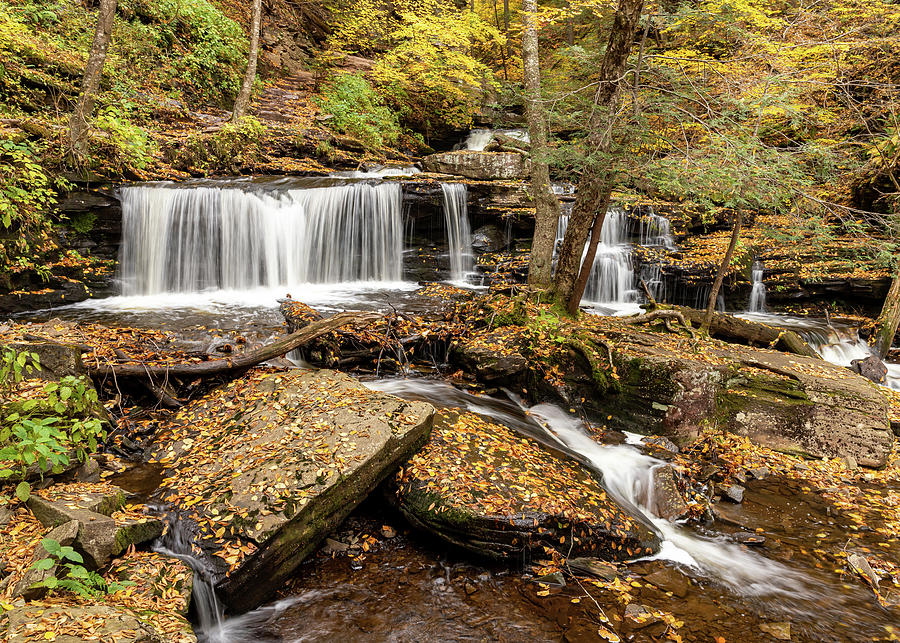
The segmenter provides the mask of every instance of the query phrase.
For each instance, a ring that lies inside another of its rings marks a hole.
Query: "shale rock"
[[[276,591],[323,539],[384,479],[424,443],[431,428],[433,409],[428,403],[403,401],[393,396],[369,390],[349,376],[335,371],[292,371],[277,373],[253,372],[186,406],[160,433],[150,458],[166,466],[164,485],[172,491],[166,499],[186,516],[201,524],[200,534],[208,554],[224,561],[228,573],[219,578],[217,588],[227,604],[236,611],[252,610]]]
[[[530,170],[530,162],[526,156],[513,152],[493,152],[459,151],[429,155],[423,159],[423,166],[426,172],[446,174],[478,180],[513,179],[526,178]]]
[[[447,542],[486,557],[518,561],[532,553],[542,553],[545,545],[563,549],[572,556],[588,555],[608,560],[620,560],[655,551],[660,543],[652,528],[631,516],[612,499],[592,474],[578,463],[551,452],[537,443],[474,414],[445,410],[439,412],[429,442],[392,481],[387,497],[413,524],[436,535]]]

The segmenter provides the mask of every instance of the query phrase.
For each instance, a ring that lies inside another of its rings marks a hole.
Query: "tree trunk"
[[[256,349],[239,354],[231,358],[194,363],[144,365],[146,364],[98,364],[87,369],[92,376],[140,377],[145,378],[172,376],[205,376],[245,369],[270,359],[281,356],[321,336],[344,327],[358,327],[367,325],[382,317],[376,313],[359,313],[345,312],[326,319],[313,322],[303,328],[280,339]]]
[[[731,262],[737,243],[739,239],[742,225],[742,215],[741,210],[737,210],[735,214],[735,221],[733,226],[732,235],[725,255],[720,265],[715,279],[711,289],[702,325],[702,330],[708,330],[715,308],[716,303],[720,289]]]
[[[507,58],[512,59],[512,54],[509,40],[510,20],[510,9],[509,0],[503,0],[504,10],[503,16],[504,20],[504,34],[507,38],[506,49],[506,54]]]
[[[87,136],[89,126],[88,120],[91,116],[99,87],[106,56],[111,39],[117,5],[117,0],[100,0],[97,23],[95,29],[94,38],[82,81],[82,90],[69,122],[69,140],[70,148],[74,156],[82,156],[86,150]]]
[[[552,258],[556,235],[559,212],[557,200],[551,189],[547,159],[547,132],[541,94],[540,69],[536,18],[537,0],[523,0],[523,57],[526,113],[531,144],[531,190],[535,205],[535,231],[533,236],[528,278],[529,285],[545,289],[551,285]]]
[[[873,352],[881,359],[885,358],[892,345],[895,336],[900,325],[900,267],[892,280],[892,284],[885,299],[881,313],[875,323],[876,330],[870,341]]]
[[[247,66],[240,90],[233,107],[232,122],[238,122],[243,118],[249,106],[250,98],[256,75],[262,6],[262,0],[254,0],[253,5],[250,46]]]
[[[574,45],[574,23],[572,15],[568,15],[566,22],[566,43],[570,46]],[[571,2],[566,2],[566,9],[570,12],[572,11]]]
[[[580,273],[584,271],[590,272],[593,262],[582,262],[582,256],[595,220],[604,216],[612,186],[612,173],[609,162],[602,159],[602,153],[610,149],[611,124],[607,112],[618,90],[635,37],[643,7],[643,0],[619,0],[618,6],[599,73],[598,87],[594,97],[595,108],[588,125],[587,152],[594,160],[588,160],[583,169],[576,191],[576,198],[559,257],[554,285],[554,296],[573,314],[578,308],[583,291],[576,292]]]
[[[608,184],[599,206],[591,228],[589,244],[584,254],[580,270],[571,295],[567,303],[567,310],[572,316],[577,313],[580,302],[583,297],[596,255],[597,248],[602,238],[602,230],[611,194],[611,184]]]

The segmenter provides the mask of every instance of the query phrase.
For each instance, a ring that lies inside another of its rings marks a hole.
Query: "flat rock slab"
[[[133,613],[127,610],[110,606],[53,605],[49,606],[27,606],[15,609],[5,614],[6,624],[4,641],[11,643],[23,643],[42,640],[52,640],[58,643],[74,643],[87,640],[114,641],[118,643],[162,643],[166,640],[149,625],[143,622]],[[0,624],[0,633],[5,631]],[[46,633],[53,635],[45,638]]]
[[[425,171],[453,175],[477,180],[514,179],[526,178],[530,170],[530,162],[527,156],[513,152],[458,151],[433,154],[425,157],[423,163]]]
[[[520,560],[532,553],[544,553],[544,546],[552,546],[572,556],[588,555],[608,560],[622,560],[653,553],[660,543],[651,528],[632,517],[613,500],[590,472],[579,464],[550,452],[537,443],[474,414],[443,410],[438,415],[430,438],[424,449],[414,456],[395,479],[389,497],[412,523],[453,544],[481,555],[497,559]]]
[[[217,586],[226,603],[237,612],[252,609],[266,600],[316,547],[372,490],[425,442],[432,427],[434,408],[423,402],[406,402],[388,394],[371,391],[349,376],[336,371],[292,371],[277,373],[254,372],[219,389],[182,409],[158,435],[150,460],[164,465],[164,500],[194,522],[204,549],[227,562],[227,570]]]

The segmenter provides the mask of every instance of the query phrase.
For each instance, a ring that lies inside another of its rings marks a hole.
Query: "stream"
[[[343,173],[324,178],[194,182],[186,185],[148,184],[123,189],[123,231],[118,295],[24,316],[29,319],[61,318],[175,331],[182,342],[209,351],[209,330],[241,332],[259,343],[282,332],[277,300],[288,295],[321,311],[368,310],[422,312],[435,301],[415,294],[419,286],[409,273],[407,260],[414,251],[404,236],[405,225],[400,185],[383,177],[411,175],[412,169]],[[746,501],[707,527],[688,527],[654,515],[653,471],[665,463],[641,450],[641,436],[623,435],[621,444],[600,444],[593,439],[581,421],[557,406],[543,404],[528,408],[512,395],[489,397],[470,394],[437,379],[372,379],[366,386],[398,396],[480,414],[570,456],[593,470],[620,504],[652,524],[664,543],[657,555],[628,563],[633,579],[660,568],[689,579],[690,592],[677,598],[647,588],[648,599],[684,620],[687,640],[758,640],[761,621],[790,621],[797,640],[869,640],[883,635],[894,619],[857,580],[844,578],[819,559],[816,550],[840,551],[847,531],[821,497],[789,480],[755,480],[748,483]],[[571,600],[584,595],[574,586],[547,600],[538,598],[527,574],[466,559],[413,531],[385,540],[360,565],[344,557],[311,556],[279,600],[246,614],[226,618],[211,587],[206,562],[195,555],[190,536],[176,519],[156,550],[179,558],[195,569],[194,610],[199,635],[207,643],[327,640],[560,640],[560,628],[571,620],[584,629],[584,640],[597,640],[589,604]],[[602,314],[626,314],[640,311],[639,279],[662,300],[664,284],[655,266],[634,267],[635,246],[666,251],[675,247],[668,220],[649,212],[637,225],[622,210],[610,209],[585,299],[589,309]],[[766,313],[762,267],[756,265],[748,319],[797,330],[825,360],[845,366],[870,353],[851,323]],[[477,282],[464,183],[444,183],[441,189],[446,248],[444,281],[473,288]],[[346,521],[350,529],[374,534],[386,521],[386,510],[371,498]],[[765,544],[752,549],[734,539],[735,525],[765,534]],[[139,474],[124,475],[119,484],[150,493]],[[887,385],[900,390],[900,365],[890,363]],[[470,150],[487,144],[484,134],[473,133]],[[883,553],[898,558],[896,538]],[[557,236],[561,241],[568,218],[563,213]]]

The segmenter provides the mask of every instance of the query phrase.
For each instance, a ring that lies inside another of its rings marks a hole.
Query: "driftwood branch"
[[[249,368],[267,360],[282,356],[324,335],[344,327],[360,328],[382,318],[378,313],[348,313],[339,314],[329,318],[314,322],[303,328],[256,349],[242,353],[230,358],[196,363],[156,364],[131,363],[127,364],[99,364],[88,369],[93,376],[113,375],[120,377],[148,378],[170,376],[206,376]]]

